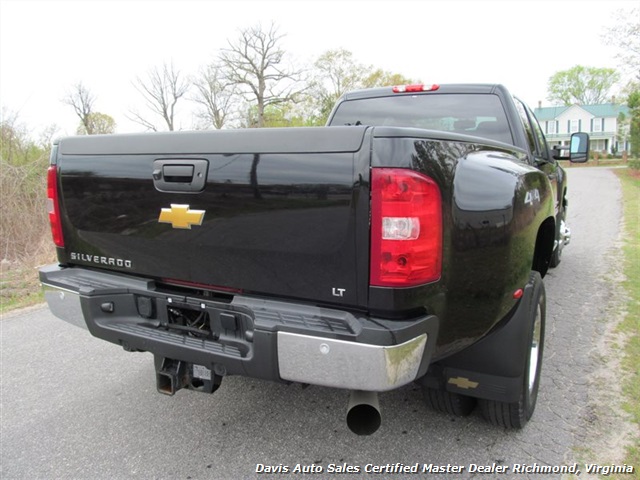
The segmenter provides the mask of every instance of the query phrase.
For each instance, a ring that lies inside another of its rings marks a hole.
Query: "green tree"
[[[315,111],[315,124],[324,124],[337,100],[344,94],[350,90],[413,83],[413,81],[401,75],[375,68],[371,65],[365,65],[356,61],[352,52],[344,49],[328,50],[318,58],[314,64],[312,91],[311,111]]]
[[[308,116],[304,108],[295,103],[284,103],[280,105],[271,105],[266,108],[264,112],[264,127],[272,128],[289,127],[309,127],[320,126],[314,120],[314,118]],[[254,106],[247,111],[247,122],[248,126],[255,126],[257,122],[257,108]]]
[[[640,158],[640,89],[637,89],[629,94],[627,102],[630,112],[630,131],[631,155],[636,158]]]
[[[609,97],[609,93],[614,84],[619,80],[620,76],[614,69],[608,68],[603,68],[587,67],[578,65],[566,70],[557,72],[548,80],[548,100],[554,103],[568,106],[576,103],[582,105],[588,105],[605,103]]]
[[[0,160],[4,166],[8,165],[17,166],[27,165],[37,161],[42,161],[44,166],[48,160],[48,157],[44,158],[43,157],[50,145],[42,146],[30,139],[30,131],[19,120],[17,114],[3,109],[0,118]]]
[[[419,83],[418,81],[411,79],[400,74],[378,69],[369,74],[362,83],[363,88],[369,88],[402,85],[407,85],[415,83]]]
[[[111,116],[98,112],[91,112],[87,117],[84,122],[81,122],[77,130],[77,135],[100,134],[111,134],[115,133],[116,127],[116,122]]]
[[[370,68],[357,62],[350,51],[343,49],[335,49],[323,53],[314,63],[314,80],[312,87],[315,106],[320,123],[325,122],[338,98],[348,91],[361,88],[364,80],[370,73]]]

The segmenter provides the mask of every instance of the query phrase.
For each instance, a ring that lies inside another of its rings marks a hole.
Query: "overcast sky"
[[[430,83],[488,82],[502,83],[534,108],[540,100],[546,105],[546,85],[551,74],[578,65],[617,68],[616,48],[604,45],[601,35],[614,24],[613,12],[620,9],[629,10],[639,4],[638,0],[619,1],[607,0],[470,1],[458,0],[296,0],[281,1],[217,0],[181,1],[142,0],[74,1],[0,0],[0,104],[6,112],[17,112],[21,121],[37,132],[54,123],[60,126],[59,134],[74,134],[79,121],[70,107],[60,101],[75,82],[81,81],[98,97],[94,109],[113,116],[120,132],[142,131],[142,127],[127,120],[125,114],[134,107],[143,112],[142,101],[131,82],[138,76],[144,76],[150,68],[172,60],[184,73],[196,73],[198,68],[214,59],[218,50],[237,36],[238,30],[261,22],[265,26],[274,21],[285,36],[283,45],[297,63],[310,63],[328,49],[344,48],[351,51],[358,61]],[[191,118],[186,114],[194,105],[182,105],[181,128],[191,129]]]

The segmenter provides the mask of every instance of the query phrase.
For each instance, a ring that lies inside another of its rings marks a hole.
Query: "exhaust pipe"
[[[376,432],[381,424],[381,416],[379,407],[378,394],[374,392],[360,391],[356,390],[351,392],[347,412],[347,425],[351,431],[358,435],[370,435]]]

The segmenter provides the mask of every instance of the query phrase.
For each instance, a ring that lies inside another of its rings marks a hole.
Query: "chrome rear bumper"
[[[230,375],[236,374],[278,381],[294,382],[363,391],[388,391],[410,383],[426,373],[437,337],[438,319],[434,316],[425,316],[409,321],[395,321],[352,314],[346,311],[237,295],[230,304],[158,292],[149,280],[101,272],[53,266],[41,269],[41,280],[49,308],[55,316],[73,325],[88,329],[92,335],[122,346],[129,351],[148,351],[158,356],[198,365]],[[167,324],[167,308],[202,311],[211,319],[210,330],[218,329],[216,336],[204,338],[177,331]],[[141,309],[140,298],[146,299],[144,305],[153,307]],[[218,323],[224,316],[223,327]]]

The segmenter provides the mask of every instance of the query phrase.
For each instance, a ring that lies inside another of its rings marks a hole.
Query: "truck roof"
[[[509,95],[508,91],[502,84],[438,84],[438,89],[434,91],[394,93],[391,86],[356,90],[345,93],[342,98],[344,100],[349,100],[390,96],[395,95],[437,94],[491,94],[499,91],[505,95]]]

